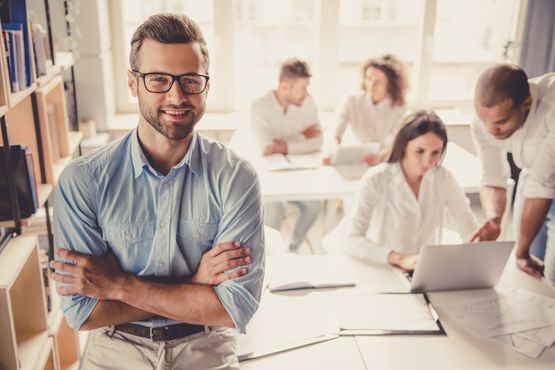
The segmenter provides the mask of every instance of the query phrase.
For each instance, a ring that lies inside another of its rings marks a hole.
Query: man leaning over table
[[[480,77],[475,90],[475,106],[477,117],[471,127],[478,154],[483,166],[482,183],[480,195],[485,215],[499,230],[500,220],[504,212],[506,197],[505,185],[509,175],[509,168],[505,152],[511,152],[516,165],[522,170],[516,192],[514,219],[516,244],[515,250],[518,267],[532,276],[539,277],[544,276],[555,285],[555,203],[551,202],[555,194],[555,73],[550,73],[529,80],[522,68],[515,65],[501,64],[487,69]]]

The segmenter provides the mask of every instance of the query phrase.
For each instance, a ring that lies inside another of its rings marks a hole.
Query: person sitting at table
[[[419,111],[406,118],[394,141],[391,154],[387,162],[369,169],[363,177],[351,222],[349,223],[345,250],[351,256],[369,262],[385,263],[410,271],[416,266],[420,249],[425,245],[438,244],[445,214],[447,209],[462,240],[492,240],[496,238],[495,228],[487,220],[480,228],[462,190],[449,170],[441,165],[448,141],[445,125],[434,112]]]
[[[398,58],[388,53],[380,57],[368,60],[362,67],[362,92],[348,96],[338,110],[338,122],[323,160],[324,164],[330,164],[333,156],[341,143],[347,126],[350,126],[355,138],[362,143],[376,142],[380,144],[380,150],[378,154],[365,156],[364,161],[369,165],[374,165],[383,161],[387,158],[392,141],[406,113],[406,104],[405,99],[408,83],[406,68]]]
[[[308,94],[308,87],[311,76],[310,68],[305,61],[293,58],[285,61],[280,69],[278,86],[253,102],[251,108],[251,123],[254,136],[264,156],[276,154],[306,154],[320,151],[323,143],[317,108],[313,97]],[[296,250],[304,240],[310,228],[316,220],[320,212],[321,205],[320,201],[297,201],[292,203],[300,209],[300,215],[295,225],[288,245],[290,250]],[[265,224],[279,230],[283,221],[286,203],[282,202],[265,202]]]

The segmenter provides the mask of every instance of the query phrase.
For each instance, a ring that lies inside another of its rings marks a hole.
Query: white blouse
[[[356,138],[362,143],[373,142],[379,142],[382,147],[386,146],[392,143],[406,113],[406,106],[400,106],[394,105],[389,97],[387,97],[375,105],[365,92],[347,97],[344,103],[337,111],[339,118],[335,131],[335,137],[342,139],[348,124]]]
[[[479,226],[461,188],[448,170],[440,166],[429,170],[422,179],[417,200],[405,178],[400,163],[383,163],[368,170],[362,179],[357,201],[347,233],[346,252],[353,257],[366,261],[386,263],[391,250],[408,254],[418,254],[423,245],[438,244],[446,209],[455,224],[457,231],[463,240],[469,240]]]

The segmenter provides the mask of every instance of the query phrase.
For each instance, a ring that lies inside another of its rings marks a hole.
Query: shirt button
[[[163,261],[159,263],[159,267],[164,267],[165,265],[165,264]]]
[[[161,229],[164,229],[166,226],[167,225],[166,222],[162,221],[159,225]]]

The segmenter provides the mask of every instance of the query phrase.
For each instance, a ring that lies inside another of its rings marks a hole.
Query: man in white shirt
[[[253,102],[251,108],[251,123],[255,139],[260,146],[262,154],[266,156],[274,154],[306,154],[321,151],[323,140],[316,105],[313,98],[307,93],[311,75],[309,65],[300,59],[289,59],[283,63],[280,70],[278,87]],[[290,202],[300,208],[300,216],[295,225],[289,243],[290,250],[296,250],[304,240],[306,235],[318,216],[321,205],[319,201],[305,201],[303,202]],[[266,202],[265,207],[266,213],[265,220],[266,224],[280,230],[285,211],[285,204],[281,202]]]
[[[523,170],[520,177],[515,204],[515,219],[516,257],[518,267],[531,275],[539,278],[544,274],[555,286],[555,205],[552,201],[555,195],[555,74],[551,73],[529,80],[523,70],[517,66],[504,64],[492,67],[485,71],[478,81],[475,94],[475,106],[477,117],[472,126],[472,130],[479,157],[483,165],[482,184],[480,194],[485,216],[498,226],[505,207],[506,197],[505,185],[510,173],[505,152],[511,152],[516,165]],[[536,257],[543,254],[542,248],[545,252],[544,261]],[[547,234],[542,236],[542,228]]]

